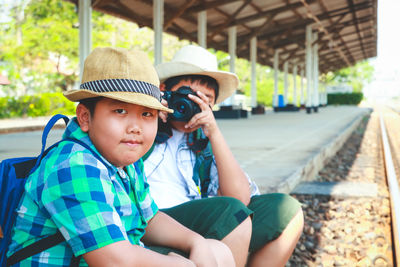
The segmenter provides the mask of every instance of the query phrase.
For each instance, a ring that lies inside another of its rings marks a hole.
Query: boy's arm
[[[142,239],[143,242],[150,245],[166,246],[178,249],[189,254],[190,255],[189,259],[197,265],[195,266],[217,266],[217,261],[205,238],[185,227],[166,214],[160,211],[158,211],[156,215],[150,220],[146,228],[146,232]]]
[[[217,124],[211,108],[207,105],[208,101],[207,97],[201,92],[197,90],[198,97],[191,95],[188,96],[199,105],[202,111],[194,116],[187,124],[188,128],[193,128],[202,127],[203,131],[210,141],[215,158],[219,179],[219,186],[221,195],[233,197],[238,199],[246,205],[248,205],[250,201],[250,195],[251,195],[249,182],[244,172],[234,157]]]
[[[120,241],[84,254],[83,257],[89,266],[128,266],[132,267],[137,266],[143,267],[152,266],[188,266],[192,267],[195,266],[193,262],[183,257],[172,255],[163,255],[137,245],[133,245],[128,241]]]

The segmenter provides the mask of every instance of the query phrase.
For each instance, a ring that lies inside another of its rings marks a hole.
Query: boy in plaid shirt
[[[229,248],[219,241],[205,238],[183,226],[167,215],[159,211],[150,195],[143,169],[142,157],[152,145],[157,131],[158,111],[172,112],[160,103],[160,95],[158,77],[151,63],[143,53],[131,51],[125,49],[97,48],[87,57],[80,89],[68,91],[65,95],[70,101],[79,101],[76,111],[76,115],[67,126],[63,136],[64,141],[54,148],[43,158],[38,169],[28,178],[18,212],[8,256],[37,241],[60,231],[65,241],[18,263],[22,266],[68,266],[74,257],[80,256],[79,265],[107,266],[234,266],[234,261]],[[164,255],[145,248],[142,241],[147,244],[174,248],[187,254],[188,259],[175,253]]]

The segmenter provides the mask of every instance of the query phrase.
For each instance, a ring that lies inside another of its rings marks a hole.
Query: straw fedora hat
[[[160,64],[156,66],[156,70],[161,82],[162,82],[172,77],[184,75],[206,75],[212,77],[218,82],[219,88],[219,95],[216,104],[220,103],[234,93],[238,86],[239,80],[235,73],[223,71],[219,71],[216,56],[200,46],[188,45],[182,48],[178,51],[170,62]]]
[[[88,56],[85,61],[81,85],[79,89],[70,90],[64,93],[64,96],[70,100],[75,102],[83,99],[101,96],[118,100],[124,102],[135,104],[171,113],[174,111],[161,104],[161,94],[159,88],[159,79],[155,70],[152,64],[145,53],[139,51],[129,50],[122,48],[95,48]]]

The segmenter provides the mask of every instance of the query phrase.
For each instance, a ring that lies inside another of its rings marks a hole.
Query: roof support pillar
[[[207,47],[207,15],[206,11],[202,11],[198,13],[198,32],[197,36],[198,40],[198,44],[202,47],[206,49]]]
[[[153,3],[153,18],[154,40],[154,65],[158,65],[158,64],[162,63],[162,40],[163,26],[164,20],[163,22],[164,14],[164,0],[154,0]]]
[[[278,76],[279,68],[278,70],[279,62],[279,51],[277,48],[274,53],[274,60],[273,64],[274,70],[274,88],[273,103],[273,107],[278,107]]]
[[[254,37],[250,40],[250,49],[251,69],[251,105],[252,107],[256,107],[257,105],[257,95],[256,78],[257,80],[256,74],[256,70],[257,50],[257,39],[258,38]]]
[[[321,88],[319,101],[320,105],[325,106],[327,105],[327,97],[326,84],[322,84]]]
[[[235,73],[235,67],[236,53],[237,35],[237,30],[236,26],[233,26],[228,28],[229,37],[228,35],[229,40],[228,47],[230,59],[229,65],[230,67],[230,72]]]
[[[300,87],[301,85],[300,94],[300,106],[303,106],[304,104],[304,68],[301,68],[300,72],[301,80],[300,80],[301,82]]]
[[[235,73],[236,50],[237,40],[237,35],[236,26],[233,26],[228,29],[228,40],[229,60],[229,71],[233,73]],[[235,93],[220,104],[226,106],[230,106],[234,104],[235,97]]]
[[[318,112],[319,102],[320,104],[319,97],[319,64],[318,49],[319,47],[317,42],[316,42],[318,38],[318,33],[314,31],[313,36],[313,44],[314,42],[313,49],[313,65],[312,63],[313,69],[313,91],[314,89],[313,96],[313,104],[314,112]]]
[[[306,106],[307,114],[311,114],[312,102],[312,48],[312,26],[307,24],[306,29],[306,41],[305,45],[306,47],[305,58],[306,72],[306,76],[307,84],[306,82],[307,93]]]
[[[327,93],[326,84],[324,84],[323,88],[323,92],[322,105],[325,106],[327,105]]]
[[[298,106],[297,103],[297,79],[296,81],[297,77],[297,67],[296,63],[293,67],[293,101],[292,101],[294,106],[296,107]]]
[[[91,1],[83,0],[79,0],[79,5],[78,9],[79,15],[79,48],[80,70],[80,79],[81,81],[84,67],[84,61],[91,51],[92,41],[91,34],[92,36],[91,17],[92,10],[91,5]]]
[[[283,66],[284,70],[284,105],[286,106],[288,102],[288,61],[285,61]]]

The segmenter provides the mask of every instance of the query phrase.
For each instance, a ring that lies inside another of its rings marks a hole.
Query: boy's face
[[[77,108],[77,117],[82,131],[87,132],[96,148],[110,163],[117,167],[123,167],[132,164],[138,160],[149,150],[153,143],[157,132],[157,125],[158,111],[153,109],[138,105],[126,103],[108,98],[104,98],[96,104],[93,116],[91,116],[89,110],[80,103]]]
[[[206,85],[202,84],[201,84],[197,81],[191,82],[193,81],[187,80],[183,80],[171,88],[171,91],[177,91],[180,87],[184,86],[188,86],[195,92],[199,91],[201,92],[207,96],[209,101],[206,104],[211,107],[215,104],[216,99],[215,98],[215,93],[214,89],[206,87]],[[188,129],[184,127],[187,123],[188,122],[176,121],[170,121],[170,125],[175,129],[179,131],[187,133],[192,132],[197,129],[192,128]],[[163,90],[165,86],[161,85],[161,89]]]

